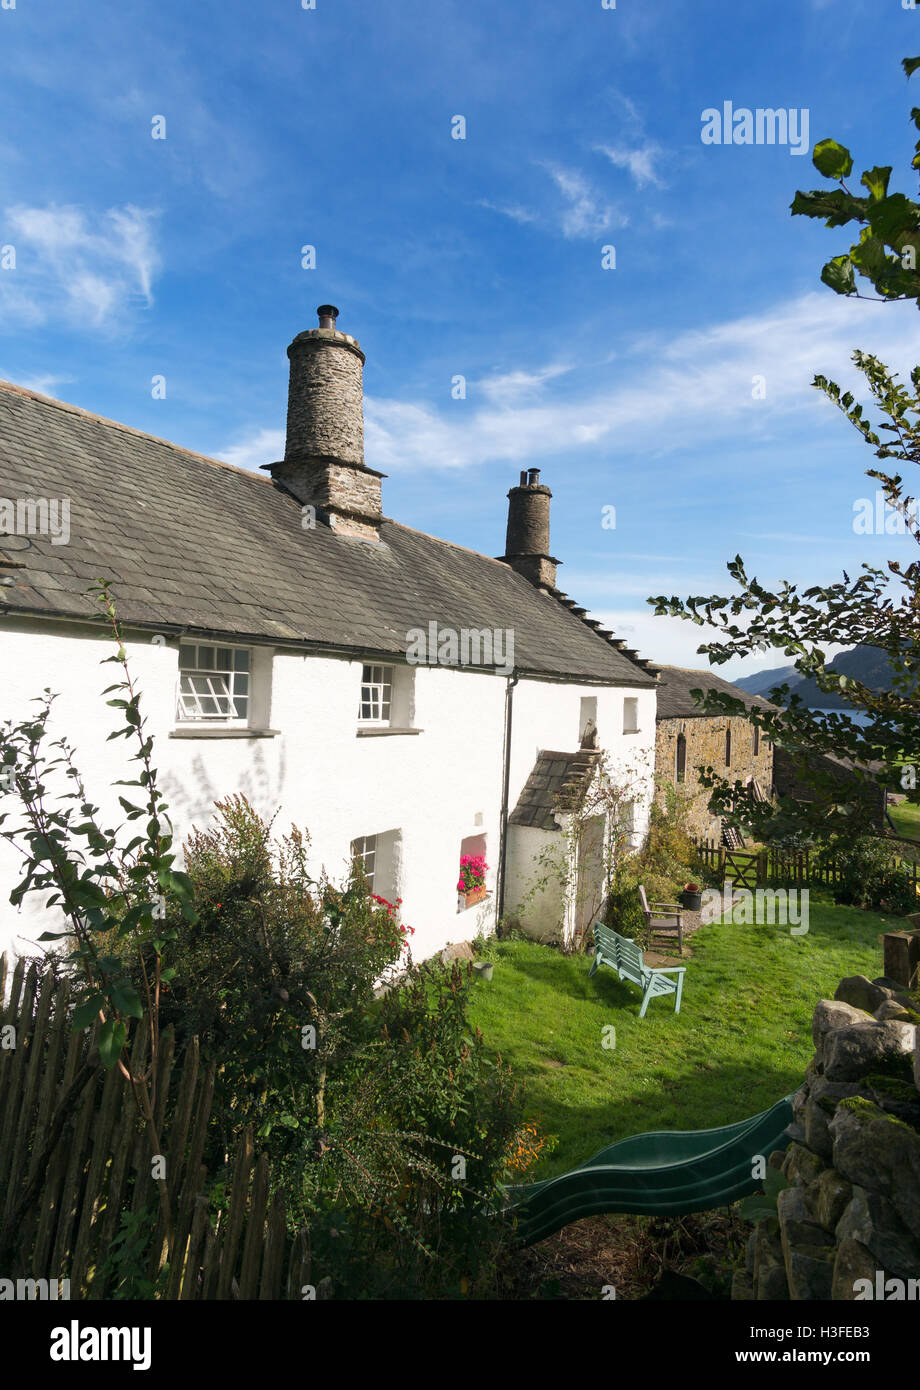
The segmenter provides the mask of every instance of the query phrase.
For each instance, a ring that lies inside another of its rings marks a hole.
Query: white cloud
[[[520,399],[537,396],[545,383],[573,370],[572,365],[556,364],[528,372],[520,369],[490,377],[482,378],[474,383],[492,403],[507,404]]]
[[[626,226],[627,219],[612,205],[603,201],[580,172],[548,163],[543,165],[556,185],[566,204],[559,215],[562,233],[567,239],[589,238],[601,235],[614,226]]]
[[[494,211],[522,224],[531,224],[536,223],[540,220],[537,213],[519,204],[507,205],[498,204],[486,199],[480,199],[479,205],[489,210]]]
[[[538,166],[548,173],[563,201],[540,211],[517,204],[502,204],[481,198],[479,205],[508,217],[521,224],[537,224],[561,234],[567,239],[581,239],[601,236],[612,228],[627,226],[628,219],[617,206],[607,201],[593,187],[581,172],[554,163],[538,161]]]
[[[857,344],[902,370],[913,364],[916,347],[915,306],[891,304],[872,316],[863,304],[844,300],[830,293],[814,292],[759,313],[674,335],[649,334],[620,356],[620,369],[612,386],[606,369],[596,371],[603,384],[581,396],[553,390],[553,367],[520,368],[519,381],[527,383],[529,398],[507,401],[494,385],[485,389],[481,406],[473,389],[463,408],[448,415],[426,404],[370,397],[365,402],[367,460],[373,466],[389,470],[475,467],[488,462],[522,462],[615,439],[619,450],[649,449],[649,420],[654,420],[657,453],[727,438],[754,440],[780,430],[799,415],[809,428],[821,407],[832,409],[809,384],[816,373],[825,373],[859,394],[862,379],[848,359]],[[754,377],[765,378],[766,399],[752,398]]]
[[[0,276],[0,303],[7,318],[34,324],[62,317],[81,326],[110,327],[134,306],[152,304],[152,283],[160,262],[153,235],[154,213],[129,205],[94,216],[76,207],[28,207],[20,205],[5,210],[5,240],[16,247],[16,269]]]
[[[263,428],[246,436],[239,441],[217,451],[215,456],[219,459],[235,466],[252,470],[260,469],[261,465],[279,460],[284,456],[285,444],[285,434],[284,430]]]
[[[654,166],[662,153],[661,147],[648,141],[644,145],[632,149],[620,146],[595,145],[595,150],[605,155],[615,167],[627,169],[640,190],[650,184],[661,189],[666,186]]]

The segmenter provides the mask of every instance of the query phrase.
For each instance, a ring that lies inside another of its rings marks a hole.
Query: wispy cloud
[[[479,205],[522,224],[533,224],[572,240],[602,236],[613,228],[627,226],[628,218],[617,205],[605,198],[581,171],[554,162],[537,161],[538,166],[548,175],[560,196],[538,209],[518,203],[499,202],[480,198]]]
[[[827,373],[858,394],[862,381],[848,360],[857,344],[902,369],[910,365],[916,344],[913,306],[889,305],[882,314],[867,319],[864,306],[816,291],[759,313],[669,337],[652,333],[622,357],[616,382],[579,395],[554,389],[553,368],[536,367],[521,372],[530,398],[514,402],[503,398],[494,386],[485,390],[479,406],[474,388],[463,408],[448,415],[425,404],[371,397],[365,401],[367,459],[385,470],[460,469],[495,461],[523,461],[616,439],[618,449],[650,450],[649,421],[654,420],[654,447],[658,453],[729,438],[755,439],[783,429],[796,416],[813,423],[820,408],[832,409],[809,385],[817,372]],[[765,400],[753,397],[755,378],[764,378]]]
[[[4,241],[16,248],[16,269],[0,274],[0,303],[7,318],[31,324],[61,319],[99,329],[111,326],[133,308],[152,305],[152,282],[161,262],[154,240],[155,213],[129,205],[94,216],[75,206],[16,206],[8,208],[4,215]]]
[[[596,237],[616,226],[621,227],[626,225],[628,220],[620,211],[601,197],[580,172],[554,164],[543,164],[565,201],[559,216],[561,230],[565,237],[571,239]]]
[[[639,189],[650,185],[663,189],[666,185],[654,166],[664,153],[660,147],[650,141],[640,146],[633,148],[600,144],[593,146],[596,151],[603,154],[615,167],[627,169]]]
[[[276,461],[283,457],[285,446],[285,434],[283,430],[263,428],[249,433],[237,442],[222,448],[216,452],[216,458],[239,467],[255,470],[265,463]]]

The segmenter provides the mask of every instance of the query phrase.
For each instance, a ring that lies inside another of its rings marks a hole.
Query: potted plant
[[[460,861],[460,868],[457,890],[463,900],[463,906],[468,907],[486,898],[485,876],[489,866],[482,855],[462,855]]]
[[[681,905],[686,911],[700,911],[702,907],[702,894],[700,885],[691,882],[685,884],[682,892],[679,898]]]

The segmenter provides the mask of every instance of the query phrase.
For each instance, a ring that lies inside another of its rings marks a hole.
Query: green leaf
[[[920,57],[914,57],[912,58],[906,58],[902,60],[902,67],[908,79],[920,65]]]
[[[812,158],[814,165],[823,176],[834,179],[841,179],[847,177],[852,170],[853,164],[852,157],[848,149],[832,139],[826,139],[819,142],[815,145]]]
[[[861,182],[868,190],[873,201],[884,199],[887,195],[888,184],[892,170],[891,166],[877,166],[871,170],[864,172],[861,177]]]
[[[849,295],[855,293],[855,280],[853,264],[849,255],[842,255],[834,258],[825,265],[821,274],[821,280],[838,294]]]
[[[99,1033],[98,1044],[100,1059],[104,1067],[109,1070],[116,1065],[125,1041],[127,1031],[126,1024],[109,1018],[102,1026]]]
[[[105,1002],[104,997],[99,993],[95,993],[75,1008],[73,1016],[73,1032],[79,1032],[90,1026],[94,1021],[99,1012],[103,1007]]]
[[[139,1019],[143,1018],[143,1008],[139,995],[132,985],[124,982],[113,986],[110,993],[112,1003],[119,1013]]]

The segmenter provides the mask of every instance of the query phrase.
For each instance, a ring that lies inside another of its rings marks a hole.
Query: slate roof
[[[647,665],[624,654],[569,600],[542,593],[504,563],[385,519],[380,529],[383,546],[337,535],[324,526],[304,530],[300,503],[270,478],[217,461],[17,386],[0,381],[0,498],[70,498],[70,544],[53,545],[47,536],[0,536],[0,576],[12,577],[14,585],[0,587],[0,611],[85,618],[94,613],[85,591],[94,578],[109,577],[122,623],[165,631],[180,630],[368,655],[405,653],[408,631],[435,620],[444,627],[513,629],[516,669],[561,678],[586,678],[616,685],[654,686]]]
[[[509,824],[534,827],[554,831],[561,829],[553,812],[573,808],[578,805],[588,788],[601,754],[597,751],[582,749],[575,753],[540,751],[533,769],[509,818]]]
[[[717,676],[709,669],[693,669],[670,666],[657,667],[660,672],[658,687],[656,720],[660,721],[677,718],[706,717],[689,692],[693,689],[705,691],[713,690],[741,699],[748,708],[772,709],[771,703],[762,696],[752,694]]]

